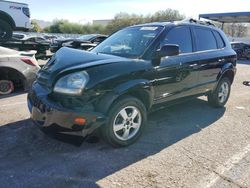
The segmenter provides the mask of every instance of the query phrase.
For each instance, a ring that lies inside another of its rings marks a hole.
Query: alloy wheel
[[[137,107],[132,106],[128,106],[124,108],[116,115],[116,116],[113,123],[113,130],[115,135],[119,140],[126,141],[134,137],[139,130],[141,126],[142,120],[142,116],[140,112]]]
[[[223,103],[227,100],[229,92],[229,86],[227,82],[223,82],[221,85],[221,86],[218,93],[219,102],[222,103]]]

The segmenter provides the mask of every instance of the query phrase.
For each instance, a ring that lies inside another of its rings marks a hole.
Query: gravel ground
[[[205,98],[200,98],[156,112],[150,115],[148,125],[141,139],[136,143],[126,148],[115,149],[100,140],[94,143],[85,142],[81,143],[81,140],[67,137],[52,138],[44,134],[31,123],[26,105],[26,93],[18,93],[0,98],[0,187],[109,187],[188,187],[192,188],[199,187],[250,187],[250,87],[242,85],[243,80],[250,80],[250,62],[242,61],[238,65],[238,72],[232,88],[231,96],[225,108],[215,109],[207,105]]]

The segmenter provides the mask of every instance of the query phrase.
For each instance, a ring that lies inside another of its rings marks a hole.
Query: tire
[[[14,90],[14,85],[12,81],[6,80],[0,80],[0,95],[6,95],[12,93]]]
[[[122,147],[127,146],[135,142],[141,135],[145,127],[147,120],[147,112],[145,107],[141,101],[134,97],[127,96],[120,99],[113,104],[109,110],[107,116],[108,117],[106,125],[101,128],[101,132],[104,139],[106,141],[113,146],[118,147]],[[133,115],[134,113],[134,117],[132,117]]]
[[[231,82],[228,77],[223,77],[219,82],[216,88],[213,92],[208,95],[208,103],[212,106],[218,108],[224,107],[224,106],[227,102],[230,95],[231,89]]]
[[[11,39],[13,31],[12,32],[12,28],[11,25],[6,22],[7,21],[0,20],[0,41],[6,41]]]

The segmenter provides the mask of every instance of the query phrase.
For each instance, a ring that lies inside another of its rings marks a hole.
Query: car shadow
[[[21,89],[17,89],[17,90],[10,94],[4,95],[0,95],[0,99],[3,99],[16,96],[27,93],[28,92],[26,92]]]
[[[194,134],[211,125],[223,116],[226,108],[214,109],[207,105],[207,102],[201,99],[195,99],[190,101],[163,109],[150,114],[148,124],[142,137],[134,144],[128,147],[122,148],[113,148],[101,140],[97,143],[91,144],[84,141],[80,146],[76,146],[70,142],[63,142],[52,138],[44,134],[27,119],[0,127],[0,161],[0,182],[3,187],[26,187],[38,185],[42,187],[99,187],[97,181],[106,177],[128,166],[152,155],[156,154],[170,146]]]

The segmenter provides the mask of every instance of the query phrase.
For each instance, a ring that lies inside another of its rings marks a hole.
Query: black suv
[[[233,82],[236,70],[236,54],[222,31],[211,25],[188,21],[182,22],[152,23],[134,26],[123,29],[115,33],[101,43],[90,52],[67,48],[60,49],[38,73],[37,78],[28,97],[28,105],[33,121],[40,127],[46,130],[66,134],[86,136],[96,130],[100,130],[106,141],[115,146],[126,146],[134,142],[142,133],[147,120],[147,113],[156,107],[168,104],[192,96],[208,96],[208,102],[215,107],[223,107],[229,98],[230,92],[230,87]]]

